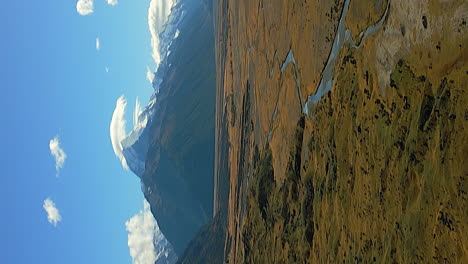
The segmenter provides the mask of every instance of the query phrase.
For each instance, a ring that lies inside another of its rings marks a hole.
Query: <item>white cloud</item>
[[[110,5],[114,6],[118,4],[118,0],[107,0],[107,3]]]
[[[95,47],[96,45],[96,50],[99,51],[100,49],[100,39],[98,38],[96,38],[96,42]]]
[[[57,136],[50,140],[49,145],[50,151],[53,156],[54,156],[56,163],[55,168],[56,166],[57,176],[59,171],[62,168],[67,156],[63,149],[61,148],[58,136]]]
[[[106,74],[107,72],[108,74],[110,70],[109,67],[105,67]]]
[[[48,199],[44,200],[43,207],[47,213],[48,220],[53,226],[57,226],[58,222],[62,221],[60,220],[62,219],[58,209],[57,209],[55,204],[50,198],[46,198]]]
[[[87,15],[93,13],[94,9],[93,0],[78,0],[76,6],[77,12],[81,15]]]
[[[173,0],[151,0],[150,5],[148,11],[148,23],[151,37],[152,56],[157,66],[161,60],[161,56],[159,50],[159,34],[162,30],[164,24],[167,20],[170,13],[170,10],[173,4]]]
[[[130,219],[125,223],[126,229],[128,232],[128,246],[130,250],[130,254],[132,258],[134,264],[154,264],[157,258],[155,250],[154,241],[155,232],[159,229],[155,220],[149,208],[150,208],[149,204],[145,199],[144,204],[144,209]]]
[[[117,100],[115,109],[112,118],[110,125],[110,136],[115,155],[121,160],[124,169],[128,170],[128,166],[124,156],[122,152],[123,148],[121,143],[123,139],[127,136],[125,128],[126,123],[125,116],[124,118],[127,102],[124,96],[122,94]]]
[[[152,83],[155,77],[155,75],[153,71],[147,66],[147,70],[146,77],[149,82]]]

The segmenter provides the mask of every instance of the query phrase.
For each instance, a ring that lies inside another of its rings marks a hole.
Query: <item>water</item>
[[[351,32],[347,29],[344,28],[345,20],[349,7],[350,0],[346,0],[344,4],[338,27],[337,31],[329,57],[325,67],[322,73],[321,79],[317,90],[315,94],[309,95],[306,102],[303,106],[302,110],[303,114],[308,115],[309,109],[311,104],[315,104],[330,90],[333,85],[334,79],[334,70],[336,59],[339,53],[343,47],[346,42],[350,42],[350,46],[353,48],[358,49],[361,45],[367,36],[371,35],[378,31],[383,24],[387,15],[390,4],[390,0],[388,3],[384,14],[381,18],[377,23],[370,26],[361,34],[361,42],[357,45],[354,44],[351,36]],[[293,53],[290,51],[291,55]]]
[[[294,67],[296,63],[294,57],[292,49],[290,49],[286,58],[282,65],[281,70],[281,72],[285,72],[284,71],[288,65],[289,63],[293,63]]]

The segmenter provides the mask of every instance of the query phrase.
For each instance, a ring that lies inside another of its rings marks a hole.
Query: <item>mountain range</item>
[[[182,0],[174,3],[167,21],[159,34],[161,61],[157,68],[153,82],[154,92],[147,106],[141,111],[137,110],[133,129],[122,142],[123,155],[128,166],[141,180],[142,188],[145,198],[150,204],[152,212],[162,232],[177,255],[182,254],[185,248],[201,227],[211,220],[213,213],[214,129],[215,101],[215,67],[213,22],[211,1]],[[165,247],[160,247],[158,251],[165,251]],[[154,247],[158,250],[158,245]]]

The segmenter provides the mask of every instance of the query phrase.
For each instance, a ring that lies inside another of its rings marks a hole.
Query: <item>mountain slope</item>
[[[467,222],[468,168],[465,161],[468,154],[468,95],[467,54],[466,1],[411,1],[391,0],[386,17],[387,1],[347,1],[350,9],[342,27],[338,27],[345,1],[237,1],[221,0],[218,5],[219,11],[217,43],[221,43],[217,53],[220,72],[218,107],[218,123],[217,131],[224,131],[229,143],[228,156],[229,197],[225,258],[230,263],[462,263],[468,262]],[[308,114],[302,113],[308,96],[315,94],[323,76],[330,77],[330,71],[334,72],[329,92],[310,105]],[[362,45],[343,44],[337,53],[332,52],[333,43],[341,37],[359,42],[365,31],[375,33],[362,40]],[[296,60],[282,67],[292,52]],[[374,32],[374,26],[381,20],[383,25]],[[338,28],[349,30],[339,35]],[[333,68],[326,68],[332,62]]]
[[[180,34],[171,47],[171,52],[166,61],[161,67],[166,67],[164,77],[159,86],[158,101],[158,109],[155,113],[149,131],[149,147],[146,157],[144,173],[141,178],[145,197],[151,205],[151,209],[163,233],[173,246],[177,254],[181,254],[198,229],[210,220],[212,215],[213,191],[214,120],[214,97],[215,93],[213,31],[211,12],[211,5],[201,1],[186,1],[185,5],[186,15],[179,26]]]

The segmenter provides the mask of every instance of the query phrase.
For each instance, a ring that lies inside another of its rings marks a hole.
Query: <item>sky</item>
[[[3,142],[0,152],[0,213],[0,263],[132,263],[128,245],[128,235],[125,222],[143,210],[143,198],[139,179],[129,171],[124,170],[121,163],[114,153],[109,134],[109,126],[117,100],[123,93],[128,101],[128,109],[133,109],[137,96],[145,106],[153,90],[147,79],[147,67],[154,68],[151,33],[148,28],[148,8],[151,0],[136,1],[118,0],[95,0],[93,6],[93,12],[89,12],[89,1],[83,1],[78,9],[77,1],[4,1],[0,10],[0,77],[1,86],[0,107],[0,138]],[[132,110],[125,113],[127,120],[132,120]]]

